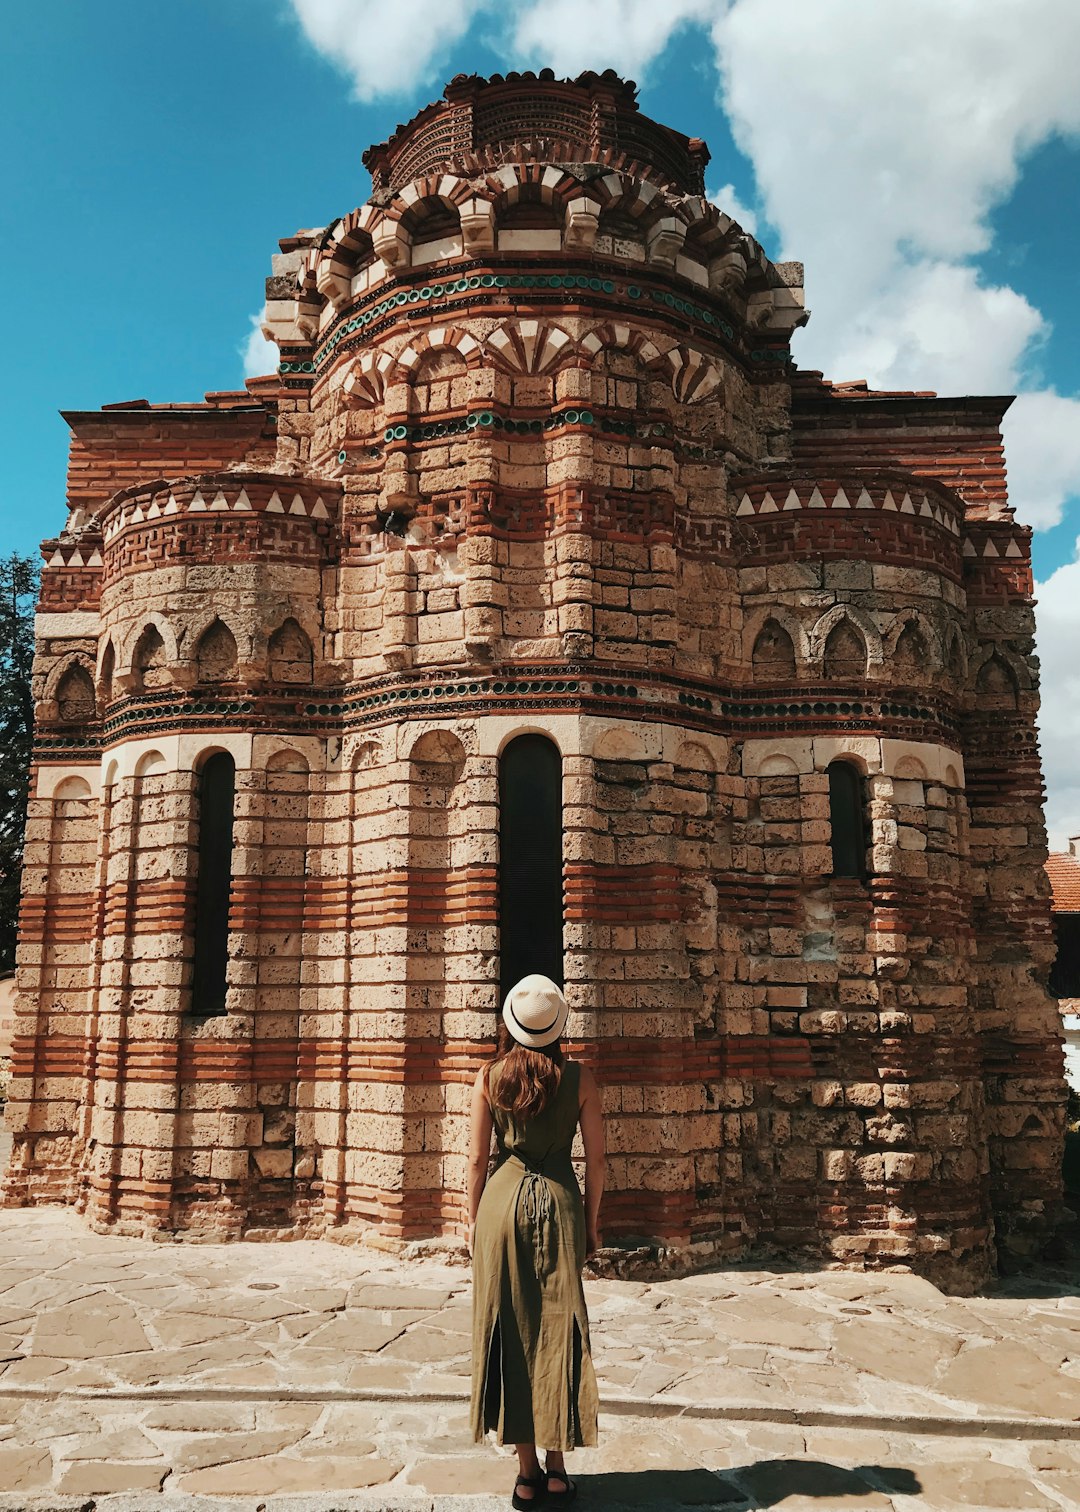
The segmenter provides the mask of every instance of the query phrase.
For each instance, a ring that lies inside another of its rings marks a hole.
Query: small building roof
[[[1074,850],[1064,853],[1050,853],[1044,866],[1052,887],[1052,909],[1053,913],[1080,913],[1080,858]],[[1080,845],[1080,840],[1071,840],[1070,845]]]

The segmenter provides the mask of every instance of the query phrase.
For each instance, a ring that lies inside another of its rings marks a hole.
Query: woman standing
[[[585,1259],[599,1248],[598,1215],[604,1179],[603,1123],[599,1092],[589,1068],[564,1057],[560,1043],[569,1010],[561,990],[546,976],[524,977],[506,996],[496,1057],[476,1076],[471,1105],[469,1185],[470,1249],[473,1259],[473,1363],[472,1424],[476,1442],[494,1429],[499,1443],[515,1443],[520,1464],[511,1505],[522,1510],[540,1500],[567,1504],[576,1494],[576,1486],[565,1473],[564,1451],[596,1443],[597,1390],[590,1354],[588,1321],[580,1273]],[[584,1205],[571,1162],[571,1146],[580,1121],[585,1155]],[[487,1174],[493,1126],[497,1141],[497,1165],[489,1181]],[[547,1449],[545,1469],[539,1466],[537,1442]]]

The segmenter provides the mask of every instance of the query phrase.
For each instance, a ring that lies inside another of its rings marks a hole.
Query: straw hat
[[[531,974],[521,979],[508,993],[502,1009],[504,1023],[512,1037],[527,1048],[542,1048],[555,1042],[564,1030],[568,1014],[568,1006],[561,990],[551,979],[539,974]]]

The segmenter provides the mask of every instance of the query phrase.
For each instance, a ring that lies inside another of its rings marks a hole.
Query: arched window
[[[232,874],[233,818],[235,763],[229,752],[211,754],[200,771],[198,786],[198,864],[196,888],[193,979],[191,1012],[204,1017],[225,1012],[230,897]]]
[[[505,748],[500,763],[500,855],[499,896],[501,997],[526,974],[542,973],[561,985],[563,980],[562,786],[560,753],[545,736],[530,734],[517,737]]]
[[[837,760],[828,766],[832,861],[833,876],[863,878],[867,875],[865,808],[862,773],[851,761]]]

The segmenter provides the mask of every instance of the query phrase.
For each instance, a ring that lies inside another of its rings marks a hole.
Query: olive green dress
[[[494,1429],[499,1443],[534,1443],[556,1451],[596,1444],[597,1388],[590,1354],[589,1327],[581,1279],[586,1240],[584,1206],[571,1161],[571,1147],[578,1121],[580,1064],[566,1061],[556,1096],[540,1115],[520,1125],[506,1112],[492,1106],[498,1150],[497,1164],[483,1191],[475,1226],[473,1262],[473,1343],[472,1422],[476,1442]]]

